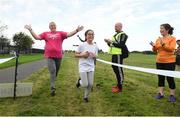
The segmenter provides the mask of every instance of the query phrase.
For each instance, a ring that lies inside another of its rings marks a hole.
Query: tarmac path
[[[21,80],[26,78],[34,72],[42,68],[47,66],[46,64],[46,60],[44,59],[42,60],[32,62],[19,65],[18,64],[18,69],[17,80]],[[15,72],[15,66],[12,67],[3,69],[0,69],[0,83],[10,83],[14,82]]]

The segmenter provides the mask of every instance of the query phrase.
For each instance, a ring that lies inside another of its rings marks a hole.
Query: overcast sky
[[[88,29],[93,29],[95,33],[95,37],[94,41],[95,41],[101,50],[107,51],[108,47],[104,41],[104,38],[111,38],[114,33],[114,24],[117,22],[123,22],[123,31],[128,34],[129,37],[127,41],[127,45],[130,51],[134,51],[135,50],[140,51],[147,50],[151,50],[151,46],[149,44],[150,41],[155,41],[160,35],[159,30],[160,24],[165,23],[169,23],[175,28],[174,35],[177,39],[180,38],[180,0],[117,0],[0,0],[0,25],[4,24],[8,25],[8,29],[3,33],[11,39],[14,34],[22,31],[29,35],[31,34],[23,28],[25,24],[31,24],[34,31],[38,34],[49,30],[48,26],[49,22],[54,21],[57,25],[57,29],[60,30],[69,32],[75,29],[78,25],[82,25],[85,27],[83,31],[78,34],[84,39],[84,32]],[[74,44],[81,44],[76,35],[64,41],[63,46],[64,49],[75,49]],[[35,41],[33,47],[38,48],[44,48],[44,41]]]

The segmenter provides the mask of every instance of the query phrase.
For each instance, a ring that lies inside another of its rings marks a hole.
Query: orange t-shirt
[[[175,57],[174,53],[176,46],[176,38],[172,36],[167,36],[169,37],[159,37],[156,41],[155,46],[153,46],[153,51],[157,53],[156,62],[159,63],[171,63],[175,62]],[[164,45],[161,44],[161,40],[163,41]]]

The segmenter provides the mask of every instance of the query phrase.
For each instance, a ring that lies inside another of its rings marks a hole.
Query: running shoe
[[[84,102],[87,102],[85,103],[89,102],[88,98],[84,98]]]
[[[174,95],[170,95],[169,98],[169,102],[173,102],[171,103],[176,102],[176,99]]]
[[[165,97],[163,96],[165,95],[162,95],[159,93],[154,97],[158,100],[159,100]]]
[[[52,87],[51,90],[51,96],[55,96],[55,91],[56,89]]]
[[[79,78],[76,84],[77,89],[78,88],[82,85],[80,85],[80,80],[82,79]]]

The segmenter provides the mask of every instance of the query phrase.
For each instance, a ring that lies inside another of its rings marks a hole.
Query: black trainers
[[[87,102],[85,103],[89,102],[88,98],[84,98],[84,102]]]
[[[80,82],[81,78],[79,78],[76,84],[76,87],[79,88],[80,86]]]
[[[55,96],[55,91],[56,89],[52,87],[51,90],[51,96]]]

